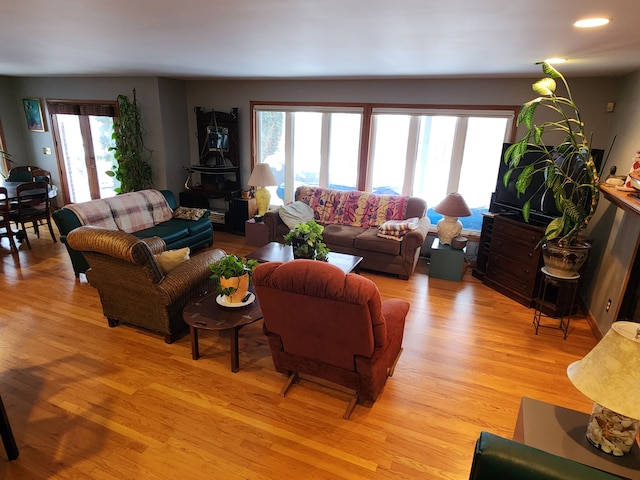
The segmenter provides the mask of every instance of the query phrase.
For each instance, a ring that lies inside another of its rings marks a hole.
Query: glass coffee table
[[[293,260],[293,250],[292,246],[288,246],[277,242],[271,242],[266,245],[251,253],[246,256],[249,259],[253,259],[262,262],[287,262]],[[328,263],[332,264],[338,267],[346,273],[354,272],[360,274],[359,266],[364,257],[330,251],[328,255]]]

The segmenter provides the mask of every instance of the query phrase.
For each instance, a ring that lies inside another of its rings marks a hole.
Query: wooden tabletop
[[[271,242],[246,256],[247,258],[256,260],[260,262],[288,262],[294,259],[292,246],[285,245],[278,242]],[[362,261],[363,257],[331,251],[328,255],[328,263],[332,264],[338,267],[346,273],[354,271],[358,274],[359,265]]]
[[[216,300],[219,294],[215,291],[206,294],[190,302],[183,310],[183,319],[189,326],[193,326],[200,329],[218,331],[242,327],[258,320],[262,318],[262,313],[260,307],[259,301],[252,286],[249,290],[254,294],[255,300],[247,306],[234,308],[230,307],[224,307],[218,304]]]

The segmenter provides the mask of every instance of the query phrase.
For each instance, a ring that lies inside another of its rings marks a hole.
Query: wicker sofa
[[[427,236],[430,221],[426,214],[426,203],[422,198],[397,195],[376,194],[358,191],[341,191],[316,187],[302,186],[295,191],[295,200],[309,205],[313,210],[314,219],[325,227],[323,234],[324,241],[330,250],[363,257],[361,268],[397,275],[402,279],[408,279],[413,272],[418,260],[421,248]],[[407,232],[400,239],[380,238],[378,228],[386,221],[406,220],[411,218],[417,218],[417,227]],[[267,212],[264,217],[264,223],[268,226],[269,240],[284,243],[283,236],[290,230],[280,216],[280,207]]]
[[[178,207],[175,197],[170,190],[142,190],[113,197],[75,204],[71,204],[53,212],[52,216],[58,227],[61,241],[65,244],[73,265],[75,276],[86,272],[89,266],[83,255],[70,247],[66,240],[68,234],[73,230],[83,225],[91,225],[130,233],[139,238],[160,237],[165,243],[168,250],[190,247],[192,250],[201,247],[213,245],[213,232],[207,211],[198,220],[193,220],[173,217],[173,213]]]
[[[164,335],[165,343],[171,343],[189,330],[182,317],[183,308],[191,300],[216,287],[218,281],[211,279],[209,265],[221,259],[227,254],[221,249],[207,249],[179,262],[168,271],[164,271],[158,258],[166,249],[165,242],[158,237],[140,239],[129,233],[92,226],[80,226],[68,234],[67,241],[75,251],[82,252],[90,266],[86,273],[89,284],[97,289],[104,313],[111,328],[123,323],[137,326]]]

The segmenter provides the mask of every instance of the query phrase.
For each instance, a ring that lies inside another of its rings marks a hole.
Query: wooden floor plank
[[[407,281],[363,270],[362,274],[377,283],[383,298],[404,298],[412,304],[406,324],[402,355],[379,400],[370,408],[358,405],[348,421],[341,419],[350,394],[304,378],[284,398],[278,395],[287,378],[274,370],[260,321],[240,331],[240,372],[229,371],[228,333],[202,332],[200,360],[193,361],[188,334],[168,346],[159,335],[126,325],[109,329],[95,290],[82,278],[76,281],[64,246],[45,236],[32,240],[32,251],[21,245],[19,255],[12,255],[5,239],[0,246],[0,389],[20,451],[19,460],[10,462],[0,453],[0,477],[18,480],[84,478],[104,480],[209,478],[232,479],[396,479],[401,478],[468,479],[474,443],[481,429],[511,437],[522,395],[589,413],[592,403],[575,389],[566,376],[567,365],[583,356],[597,343],[585,318],[575,316],[566,341],[558,331],[542,330],[536,336],[531,322],[534,312],[483,285],[467,270],[461,283],[429,278],[427,259],[421,259],[416,273]],[[253,249],[242,237],[216,231],[215,246],[244,256]]]

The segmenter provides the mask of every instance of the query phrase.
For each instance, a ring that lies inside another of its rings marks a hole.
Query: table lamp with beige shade
[[[450,194],[432,210],[444,216],[437,224],[437,230],[440,244],[451,244],[452,239],[460,235],[462,228],[462,224],[458,219],[458,217],[472,216],[472,213],[463,198],[459,193],[455,192]]]
[[[265,163],[256,164],[248,180],[247,184],[257,188],[255,195],[257,205],[258,213],[257,215],[261,217],[269,210],[271,195],[268,189],[264,188],[267,186],[276,186],[277,182],[269,164]]]
[[[640,324],[626,321],[613,322],[612,327],[600,341],[584,358],[569,365],[567,369],[568,377],[578,390],[595,402],[586,433],[588,441],[604,452],[619,456],[627,454],[636,442],[640,421]]]

